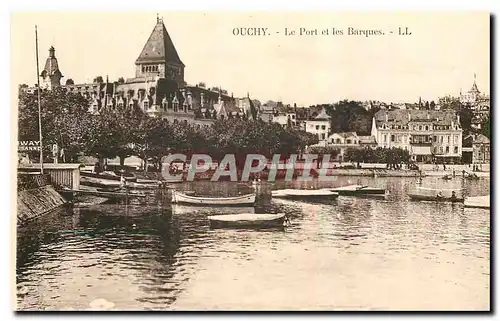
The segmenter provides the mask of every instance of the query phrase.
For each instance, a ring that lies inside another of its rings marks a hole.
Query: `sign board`
[[[18,152],[36,151],[40,151],[40,141],[18,141]]]

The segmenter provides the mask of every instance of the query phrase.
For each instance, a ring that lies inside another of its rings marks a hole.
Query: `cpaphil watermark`
[[[171,154],[165,158],[162,170],[162,176],[167,180],[177,181],[181,180],[190,181],[195,181],[196,175],[204,174],[211,175],[210,180],[214,182],[224,179],[224,180],[246,182],[257,178],[263,178],[270,182],[275,181],[278,176],[286,181],[296,180],[303,181],[310,181],[315,178],[321,181],[332,181],[336,179],[336,176],[327,175],[330,168],[330,155],[324,155],[320,158],[318,154],[305,154],[303,160],[298,160],[298,155],[294,154],[290,155],[284,163],[280,162],[281,158],[280,154],[273,155],[271,159],[259,154],[247,154],[243,168],[238,168],[236,158],[234,154],[226,154],[224,158],[214,167],[213,159],[209,155],[203,154],[193,154],[189,162],[187,156],[183,154]],[[187,165],[187,171],[183,169],[179,171],[178,166],[182,166]]]

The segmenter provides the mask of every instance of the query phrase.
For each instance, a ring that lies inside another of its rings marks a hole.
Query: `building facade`
[[[372,128],[371,133],[375,138],[379,147],[388,148],[394,147],[404,149],[409,151],[414,161],[421,162],[447,162],[447,163],[460,161],[462,154],[462,129],[460,125],[460,119],[456,112],[452,111],[418,110],[382,110],[376,113],[372,121]]]
[[[41,88],[46,91],[58,87],[64,90],[80,94],[86,97],[90,101],[89,112],[98,113],[105,109],[124,110],[138,109],[153,117],[159,117],[170,121],[203,124],[209,124],[216,119],[222,119],[234,117],[252,118],[252,102],[249,96],[242,98],[236,98],[220,87],[208,88],[203,82],[196,85],[187,85],[184,79],[184,64],[181,60],[170,36],[167,31],[162,19],[157,18],[156,24],[135,62],[135,77],[112,82],[107,79],[95,79],[93,83],[75,84],[69,82],[65,85],[60,84],[63,77],[53,46],[49,50],[49,56],[41,73]],[[37,87],[23,87],[22,91],[35,92]]]
[[[479,134],[471,134],[463,139],[463,158],[465,163],[474,164],[489,164],[490,162],[491,151],[490,148],[490,141],[485,135]]]
[[[318,145],[325,146],[328,144],[328,138],[330,135],[331,124],[330,122],[331,118],[323,108],[321,112],[314,117],[309,119],[305,121],[305,131],[314,134],[318,136],[319,141]]]
[[[341,132],[339,133],[333,133],[328,137],[327,142],[327,146],[330,146],[339,150],[339,153],[334,161],[339,161],[341,162],[345,160],[345,154],[347,150],[352,149],[373,148],[377,148],[377,143],[374,136],[358,136],[356,132]]]

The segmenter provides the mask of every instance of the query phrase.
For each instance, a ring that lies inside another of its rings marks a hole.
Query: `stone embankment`
[[[50,185],[50,177],[47,175],[18,173],[17,194],[17,218],[18,224],[22,224],[48,213],[66,203],[65,199]]]

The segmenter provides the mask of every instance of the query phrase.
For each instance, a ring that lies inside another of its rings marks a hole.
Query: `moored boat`
[[[249,194],[232,197],[206,197],[189,195],[173,190],[172,193],[172,203],[179,204],[204,205],[203,206],[213,205],[230,206],[252,205],[255,203],[256,195],[254,194]]]
[[[136,182],[137,178],[134,174],[125,172],[117,174],[116,172],[111,171],[107,171],[100,173],[95,173],[81,170],[80,173],[81,177],[97,178],[102,179],[116,181],[120,182],[122,176],[126,181],[131,182]]]
[[[210,223],[210,228],[272,228],[283,227],[285,222],[286,216],[284,213],[276,214],[254,214],[246,213],[244,214],[222,215],[209,216],[208,219]]]
[[[459,197],[450,197],[442,196],[440,197],[436,195],[426,195],[418,194],[408,193],[408,195],[412,200],[421,201],[429,201],[442,202],[446,202],[459,203],[464,201],[464,199]]]
[[[335,188],[328,189],[330,190],[339,194],[339,195],[346,196],[370,195],[384,195],[386,194],[386,190],[382,188],[372,187],[371,187],[364,185],[349,185],[341,187]]]
[[[329,190],[323,189],[312,190],[290,189],[284,189],[282,190],[276,190],[271,192],[273,198],[280,198],[302,200],[322,200],[335,199],[340,195],[337,193]]]
[[[464,206],[468,208],[479,208],[490,209],[490,195],[486,195],[482,196],[468,197],[464,200]]]

